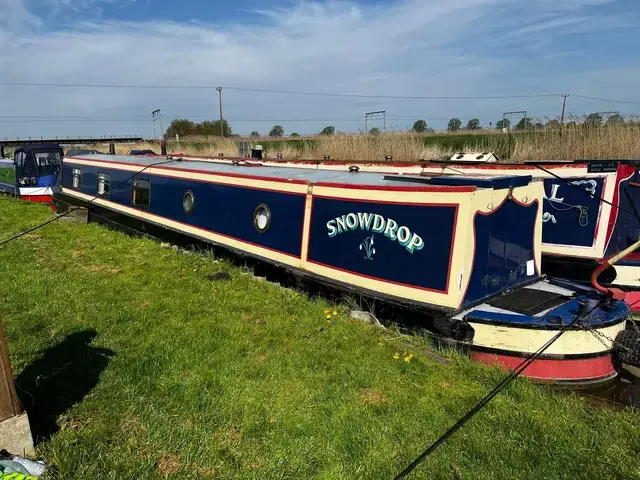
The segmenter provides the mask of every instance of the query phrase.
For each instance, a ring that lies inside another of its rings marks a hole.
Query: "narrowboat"
[[[247,163],[267,166],[339,171],[358,170],[362,172],[373,172],[402,175],[432,176],[437,175],[529,175],[543,180],[545,190],[541,212],[543,224],[542,243],[542,270],[546,275],[566,278],[590,284],[592,272],[608,258],[630,246],[640,238],[640,175],[638,171],[640,160],[577,160],[569,162],[548,161],[526,162],[522,164],[497,162],[497,157],[490,152],[474,154],[456,154],[449,161],[385,162],[306,161],[266,159],[257,161],[246,158]],[[628,299],[634,308],[640,308],[640,252],[633,252],[601,273],[598,280],[602,285],[618,287],[630,292]],[[211,161],[233,162],[234,159],[215,158]]]
[[[623,300],[604,295],[590,287],[541,276],[543,182],[528,175],[461,176],[457,175],[390,175],[358,171],[315,170],[262,166],[238,161],[234,163],[193,161],[179,158],[103,155],[64,158],[55,198],[60,205],[76,205],[121,224],[161,236],[171,234],[206,242],[280,267],[295,274],[369,297],[414,308],[428,318],[438,318],[439,333],[471,350],[472,359],[512,369],[564,328],[568,331],[525,371],[530,378],[545,382],[588,384],[608,381],[617,375],[612,353],[615,338],[625,329],[629,308]]]
[[[28,144],[16,149],[13,161],[0,159],[0,193],[11,195],[27,201],[53,203],[53,192],[52,188],[56,183],[63,155],[63,149],[58,144]]]

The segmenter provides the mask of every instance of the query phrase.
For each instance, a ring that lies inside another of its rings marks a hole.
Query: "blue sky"
[[[212,89],[115,89],[0,86],[0,137],[53,135],[152,134],[151,110],[162,109],[164,127],[176,116],[197,120],[217,118],[217,85],[223,86],[224,115],[237,133],[266,132],[278,122],[289,132],[314,133],[330,124],[343,131],[362,130],[366,111],[386,110],[388,128],[404,129],[421,117],[436,129],[444,129],[449,117],[480,118],[483,125],[495,123],[505,111],[525,110],[542,120],[560,115],[561,98],[415,100],[305,96],[233,90],[243,88],[368,95],[425,96],[481,96],[564,93],[624,100],[639,104],[598,101],[571,96],[567,102],[567,113],[577,115],[613,109],[624,115],[640,114],[640,60],[635,36],[640,22],[640,3],[636,0],[507,0],[297,1],[237,0],[233,2],[185,0],[0,0],[0,69],[3,82],[151,85],[210,85]]]

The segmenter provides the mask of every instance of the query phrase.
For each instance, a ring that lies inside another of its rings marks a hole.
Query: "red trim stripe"
[[[69,157],[70,163],[73,163],[73,159],[81,160],[98,164],[106,164],[108,163],[118,165],[146,168],[144,167],[151,168],[155,170],[182,171],[182,172],[202,174],[206,175],[245,179],[266,181],[270,182],[307,185],[311,182],[305,180],[291,179],[285,179],[243,174],[231,173],[225,173],[206,170],[191,169],[161,165],[148,165],[130,162],[121,162],[113,160],[99,160],[80,157]]]
[[[441,290],[433,289],[394,281],[377,277],[366,275],[361,273],[348,270],[344,269],[331,265],[307,259],[308,264],[309,263],[328,268],[328,269],[342,272],[351,274],[355,276],[378,281],[384,283],[396,285],[408,288],[417,290],[433,292],[443,294],[448,294],[447,290]],[[447,288],[448,290],[448,282],[447,284]]]
[[[459,193],[476,191],[478,187],[472,186],[463,186],[459,187],[445,186],[423,186],[419,187],[405,186],[388,186],[364,184],[350,184],[326,182],[316,182],[313,186],[360,190],[394,191],[419,192],[454,192]]]
[[[614,205],[619,205],[620,189],[622,182],[629,180],[632,177],[636,170],[635,166],[625,165],[619,165],[616,174],[616,180],[614,186],[614,195],[611,203]],[[611,240],[612,235],[619,213],[619,208],[611,207],[603,252],[603,257],[606,257],[606,252]],[[604,186],[603,188],[603,197],[604,195]]]
[[[404,283],[367,275],[357,272],[340,268],[335,266],[326,264],[309,259],[309,255],[311,244],[311,235],[309,234],[307,249],[307,262],[335,270],[351,274],[357,276],[386,283],[419,290],[433,292],[448,295],[451,277],[451,265],[456,243],[456,235],[458,224],[459,204],[419,204],[423,206],[441,206],[454,207],[455,211],[453,224],[452,239],[445,290],[433,289]],[[341,199],[336,197],[320,197],[313,194],[311,207],[310,230],[313,223],[313,201],[317,198]],[[345,199],[357,202],[368,202],[367,200],[353,199]],[[404,202],[397,202],[408,205],[416,205]],[[396,203],[394,202],[375,202],[378,203]]]
[[[551,382],[558,381],[581,381],[588,382],[600,379],[606,379],[614,375],[616,371],[613,365],[611,355],[604,355],[593,358],[567,359],[540,359],[536,360],[524,370],[523,375],[534,380]],[[474,351],[471,355],[471,360],[490,365],[498,365],[507,370],[515,370],[525,359],[521,357]]]
[[[50,195],[23,195],[18,198],[27,201],[41,203],[49,203],[53,202],[53,197]]]

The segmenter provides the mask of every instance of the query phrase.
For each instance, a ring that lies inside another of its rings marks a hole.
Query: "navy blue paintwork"
[[[465,186],[473,186],[496,189],[505,189],[513,187],[519,187],[528,185],[531,182],[532,176],[521,176],[488,177],[484,178],[479,177],[451,176],[443,176],[431,178],[429,183],[436,185]]]
[[[411,285],[437,291],[446,292],[457,206],[423,206],[400,204],[383,204],[314,197],[313,201],[309,251],[307,256],[310,261],[320,263],[351,272],[387,281]],[[387,219],[393,219],[398,225],[407,227],[412,233],[420,236],[424,242],[424,247],[411,253],[396,240],[392,240],[382,233],[376,233],[359,227],[331,236],[327,223],[333,219],[351,213],[364,213],[377,214]],[[367,239],[373,237],[373,245],[369,245]]]
[[[56,179],[57,175],[53,174],[51,175],[47,175],[38,177],[37,179],[36,186],[39,187],[49,187],[53,186],[56,182]]]
[[[628,247],[635,242],[640,239],[640,188],[629,185],[629,181],[636,183],[640,183],[640,174],[636,171],[630,179],[622,181],[619,186],[618,206],[620,207],[616,221],[605,255],[610,256]],[[640,265],[640,261],[636,260],[626,260],[617,262],[620,265],[631,265],[636,266]],[[612,211],[612,216],[616,213]]]
[[[524,328],[531,328],[540,327],[558,329],[572,321],[578,311],[580,301],[587,301],[585,309],[588,313],[581,321],[595,328],[605,325],[622,321],[629,312],[627,304],[623,301],[616,301],[604,307],[599,298],[594,298],[581,295],[566,302],[554,308],[542,316],[534,316],[484,311],[480,307],[466,315],[464,320],[481,323],[500,323],[513,326],[520,326]],[[576,324],[575,328],[583,328]],[[554,318],[558,321],[548,321]]]
[[[295,256],[300,257],[303,227],[305,196],[285,193],[216,184],[150,175],[145,172],[136,177],[150,180],[151,186],[149,212],[167,218]],[[132,172],[115,170],[103,167],[79,166],[63,162],[63,187],[72,189],[72,168],[82,168],[82,185],[81,192],[90,195],[97,195],[97,173],[110,173],[111,190],[107,199],[126,206],[132,206]],[[253,221],[255,208],[262,203],[269,206],[272,216],[271,224],[265,233],[259,233],[254,226]],[[183,196],[188,189],[192,191],[195,198],[194,209],[191,214],[186,214],[183,209]]]
[[[10,193],[11,194],[15,194],[15,185],[6,183],[4,182],[0,182],[0,192]]]
[[[534,259],[534,233],[536,217],[540,206],[537,200],[528,206],[522,205],[513,200],[508,200],[488,215],[476,214],[474,224],[476,242],[473,268],[468,288],[462,305],[466,306],[485,297],[538,277],[538,272],[531,276],[526,275],[526,266],[527,262]]]
[[[569,179],[575,186],[569,185],[558,178],[544,179],[545,196],[543,213],[543,242],[548,244],[571,245],[586,247],[591,247],[594,243],[597,224],[601,206],[600,198],[602,197],[604,178]],[[562,202],[550,200],[550,198],[562,199]]]

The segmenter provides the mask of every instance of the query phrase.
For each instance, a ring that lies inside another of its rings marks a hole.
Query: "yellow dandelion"
[[[337,315],[337,311],[334,310],[332,313],[334,316]]]
[[[396,352],[393,356],[394,359],[399,359],[399,356],[401,356],[397,353]]]
[[[329,309],[325,309],[324,312],[325,314],[329,314],[330,312],[330,310]]]
[[[327,319],[330,319],[331,317],[330,313],[329,315],[328,313],[326,316]]]

